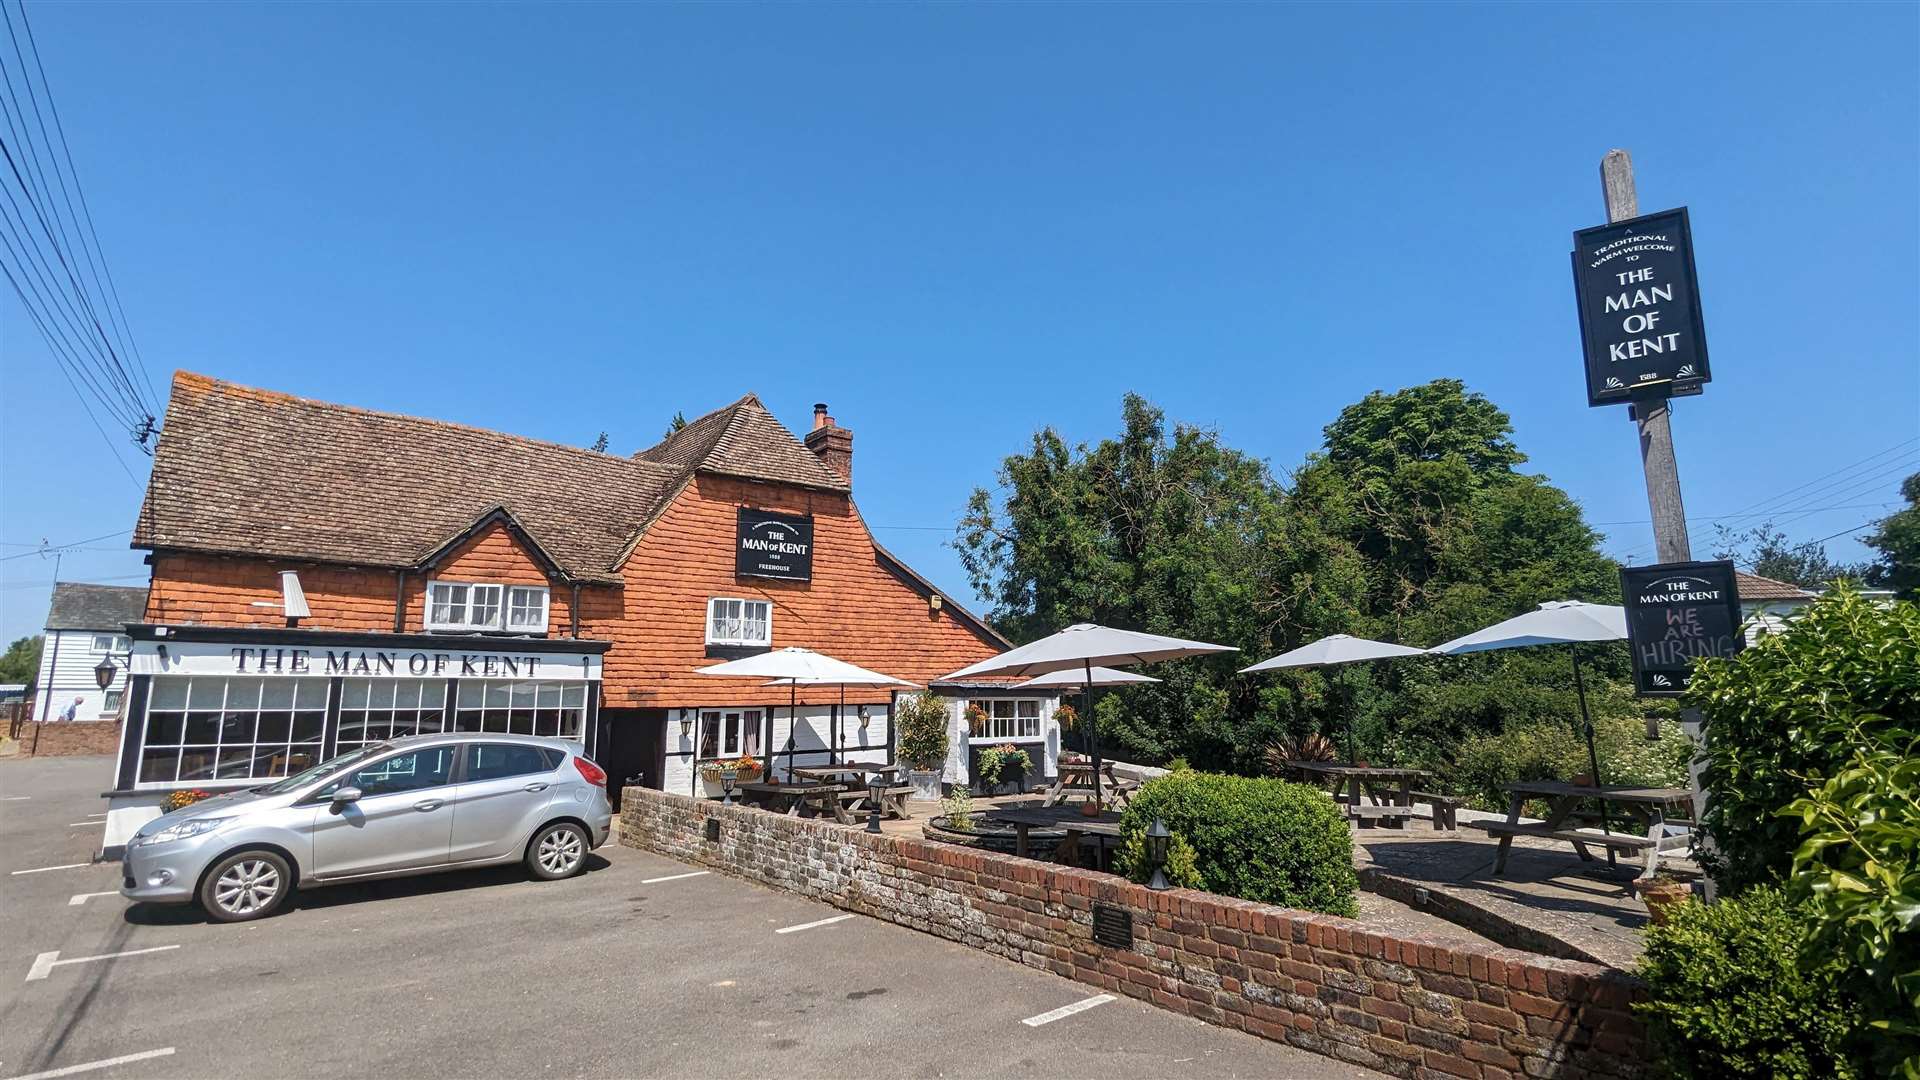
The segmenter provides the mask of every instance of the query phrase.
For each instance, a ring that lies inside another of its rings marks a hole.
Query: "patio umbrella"
[[[1386,658],[1423,655],[1426,650],[1335,633],[1243,669],[1242,674],[1289,668],[1337,666]],[[1348,709],[1347,726],[1350,765],[1357,762],[1352,713]]]
[[[1015,689],[1058,689],[1077,688],[1081,690],[1082,708],[1088,717],[1092,716],[1092,689],[1096,686],[1105,686],[1158,683],[1160,679],[1107,667],[1094,667],[1089,671],[1071,668],[1040,675],[1016,685]]]
[[[1033,676],[1078,669],[1089,694],[1095,681],[1093,673],[1095,666],[1111,667],[1238,651],[1233,647],[1083,623],[1073,625],[1056,633],[949,674],[943,680],[992,675]],[[1095,806],[1100,805],[1100,751],[1091,707],[1086,718],[1093,769]]]
[[[824,685],[837,685],[840,691],[839,714],[843,721],[846,708],[846,689],[849,685],[872,686],[886,686],[910,689],[919,689],[918,684],[876,673],[868,672],[868,679],[842,678],[830,676],[805,678],[797,677],[771,680],[769,686],[787,685],[792,688],[801,685],[819,686]],[[790,762],[793,750],[795,726],[790,720],[788,752]],[[830,754],[830,758],[837,758],[840,748],[835,745]]]
[[[802,685],[823,685],[838,682],[844,685],[886,685],[900,681],[808,649],[789,647],[695,670],[695,674],[725,677],[755,677],[786,682],[790,690],[790,747],[794,726],[797,722],[797,686]],[[772,718],[769,712],[765,744],[768,756],[767,777],[772,779]]]
[[[1593,725],[1589,712],[1577,647],[1584,642],[1626,640],[1627,634],[1624,607],[1573,601],[1544,602],[1535,610],[1431,648],[1431,654],[1455,655],[1508,648],[1567,643],[1570,649],[1591,773],[1596,787],[1601,783]]]

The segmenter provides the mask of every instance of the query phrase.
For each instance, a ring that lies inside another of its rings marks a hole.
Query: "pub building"
[[[130,680],[104,843],[108,858],[178,790],[251,787],[372,741],[440,730],[513,732],[576,739],[619,782],[709,795],[701,763],[746,754],[773,766],[893,761],[895,691],[858,687],[801,687],[797,723],[789,724],[789,688],[694,674],[697,668],[775,648],[803,646],[949,695],[955,745],[943,778],[965,783],[974,746],[1029,744],[1039,780],[1057,761],[1056,695],[1023,692],[1003,682],[938,683],[940,677],[1009,647],[997,632],[877,544],[852,499],[853,436],[817,404],[807,436],[797,439],[752,394],[688,423],[651,448],[624,457],[428,419],[314,401],[177,372],[132,545],[147,551],[151,577],[143,620],[128,625]],[[988,715],[983,731],[968,731],[961,712],[971,699]]]

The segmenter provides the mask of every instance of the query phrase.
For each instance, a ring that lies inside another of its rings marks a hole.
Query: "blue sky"
[[[1567,253],[1572,230],[1603,220],[1596,163],[1614,145],[1634,152],[1643,210],[1690,205],[1716,383],[1676,407],[1675,427],[1689,515],[1724,516],[1805,484],[1794,537],[1835,533],[1885,512],[1901,469],[1853,490],[1819,478],[1920,434],[1920,17],[1913,6],[762,6],[35,5],[29,11],[131,323],[156,382],[176,367],[311,396],[586,445],[604,428],[619,453],[652,443],[676,409],[695,415],[753,390],[798,431],[819,399],[856,433],[856,496],[884,542],[947,588],[970,595],[946,538],[969,493],[1045,424],[1079,441],[1111,433],[1128,389],[1284,468],[1318,445],[1321,426],[1364,393],[1455,375],[1509,410],[1533,465],[1580,499],[1616,554],[1651,551],[1633,427],[1622,409],[1585,406]],[[131,528],[140,492],[89,426],[11,294],[0,305],[0,557]],[[53,565],[32,554],[0,561],[0,638],[40,626]],[[63,579],[124,580],[144,569],[119,536],[65,555]],[[119,448],[142,481],[146,458]]]

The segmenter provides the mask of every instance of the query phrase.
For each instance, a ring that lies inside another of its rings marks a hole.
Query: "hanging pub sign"
[[[738,512],[736,544],[736,574],[743,577],[758,577],[794,581],[810,581],[813,540],[813,522],[811,516],[798,516],[741,507]]]
[[[1687,211],[1684,207],[1575,232],[1572,256],[1590,407],[1625,402],[1637,396],[1695,395],[1711,379]]]
[[[1635,688],[1639,696],[1675,696],[1687,688],[1693,661],[1701,657],[1732,657],[1745,643],[1734,566],[1729,560],[1622,567],[1621,578]]]

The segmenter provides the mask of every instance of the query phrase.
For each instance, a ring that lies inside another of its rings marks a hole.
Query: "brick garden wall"
[[[1644,1074],[1642,1029],[1628,1007],[1642,990],[1631,977],[1609,968],[1507,949],[1372,932],[1360,922],[1184,890],[1154,892],[1114,876],[921,840],[885,836],[640,788],[622,794],[621,842],[715,869],[935,935],[1160,1007],[1403,1077],[1530,1078],[1635,1077]],[[1132,911],[1137,942],[1131,951],[1097,946],[1091,939],[1094,902]],[[719,818],[720,839],[703,839],[708,818]]]
[[[23,723],[18,732],[19,754],[25,756],[111,755],[117,752],[121,727],[118,721],[49,721]]]

